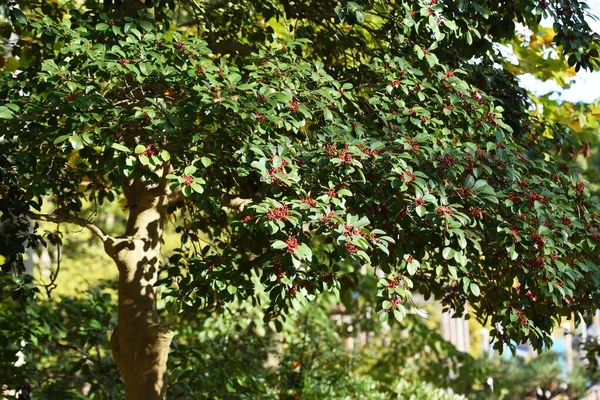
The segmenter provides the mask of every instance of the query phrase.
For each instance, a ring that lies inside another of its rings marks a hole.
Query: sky
[[[554,97],[564,101],[575,102],[585,102],[590,103],[599,98],[600,98],[600,71],[592,72],[580,70],[572,81],[571,86],[567,89],[562,89],[555,83],[550,81],[544,82],[539,80],[528,74],[519,77],[522,85],[536,95],[546,94],[550,92],[555,92]],[[587,3],[590,7],[593,14],[600,17],[600,0],[588,0]],[[595,20],[589,19],[588,22],[590,26],[595,32],[600,33],[600,20]]]

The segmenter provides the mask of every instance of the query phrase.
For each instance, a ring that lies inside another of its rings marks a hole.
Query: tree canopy
[[[116,4],[12,2],[1,6],[20,39],[12,53],[21,57],[6,64],[1,80],[0,204],[6,273],[19,265],[25,245],[33,246],[41,240],[25,219],[78,224],[96,234],[119,268],[119,325],[112,339],[113,353],[124,377],[128,398],[140,398],[139,382],[157,382],[157,399],[165,394],[160,371],[137,380],[128,352],[133,342],[151,343],[153,359],[165,364],[171,333],[157,323],[154,286],[159,278],[175,314],[200,308],[216,309],[233,300],[261,302],[254,288],[259,280],[269,294],[266,317],[277,327],[287,311],[329,290],[345,296],[375,285],[379,320],[403,319],[415,290],[459,311],[468,303],[479,319],[492,322],[499,345],[529,340],[538,350],[548,343],[554,323],[562,317],[597,307],[599,282],[597,246],[600,241],[599,206],[570,155],[580,145],[567,127],[529,114],[530,101],[494,46],[515,36],[515,22],[536,28],[542,17],[554,19],[554,41],[568,63],[578,69],[596,66],[598,40],[585,21],[586,3],[566,1],[451,2],[437,1],[302,2],[259,0],[233,3],[181,1]],[[98,205],[123,199],[130,214],[125,233],[102,232],[82,210],[84,200]],[[165,262],[160,262],[160,242],[165,223],[173,223],[181,237],[181,249]]]

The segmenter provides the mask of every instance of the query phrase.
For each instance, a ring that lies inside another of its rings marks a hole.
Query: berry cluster
[[[308,197],[301,200],[301,203],[309,205],[311,207],[316,207],[317,204],[315,200],[309,197]]]
[[[295,253],[296,250],[299,246],[298,240],[296,238],[292,237],[288,237],[285,243],[286,243],[287,247],[286,252],[291,254]]]
[[[451,215],[453,214],[453,210],[448,206],[441,206],[436,209],[436,213],[440,215],[441,216]]]
[[[288,108],[289,111],[293,113],[297,113],[299,110],[299,102],[294,100],[292,100],[291,102],[290,100],[290,105]]]
[[[182,175],[181,177],[183,180],[182,185],[185,186],[190,186],[193,182],[193,177],[189,175]]]
[[[346,242],[344,245],[345,249],[351,254],[354,254],[358,252],[358,249],[356,245],[355,245],[351,242]]]
[[[284,205],[284,206],[271,210],[267,213],[267,219],[270,220],[283,220],[288,214],[289,216],[289,209],[288,207]]]

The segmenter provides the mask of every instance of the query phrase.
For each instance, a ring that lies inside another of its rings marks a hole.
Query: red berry
[[[284,206],[271,210],[267,213],[267,219],[270,220],[280,220],[284,219],[285,216],[289,215],[289,211],[288,207],[284,205]]]
[[[290,101],[290,107],[288,107],[288,110],[293,113],[297,113],[299,110],[299,103],[300,102],[294,100]]]
[[[286,252],[290,253],[291,254],[295,253],[295,251],[299,246],[298,240],[296,238],[292,237],[288,237],[288,238],[285,243],[286,243],[287,247]]]
[[[354,254],[358,252],[358,248],[352,243],[350,242],[346,242],[344,245],[345,249],[351,254]]]
[[[184,180],[182,184],[185,186],[189,186],[191,185],[193,181],[193,177],[192,177],[188,175],[182,175],[182,179]]]

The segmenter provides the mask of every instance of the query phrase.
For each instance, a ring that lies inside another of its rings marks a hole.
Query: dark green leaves
[[[131,180],[162,190],[168,199],[182,243],[172,267],[186,270],[170,276],[178,312],[252,297],[258,280],[270,298],[265,305],[274,316],[328,291],[353,290],[365,274],[379,274],[376,292],[382,319],[402,319],[413,288],[446,300],[457,309],[467,298],[478,316],[503,325],[507,334],[520,341],[546,335],[548,318],[592,305],[599,282],[595,259],[600,236],[597,205],[562,149],[566,139],[527,114],[526,104],[505,104],[519,89],[497,73],[462,61],[488,54],[495,18],[508,12],[490,4],[462,2],[463,12],[459,18],[440,5],[377,3],[377,16],[359,2],[344,2],[335,10],[342,23],[315,24],[294,16],[299,25],[296,36],[310,35],[311,40],[261,45],[271,20],[260,13],[241,13],[245,29],[239,29],[235,17],[205,24],[208,37],[241,38],[230,56],[213,55],[207,44],[188,30],[170,29],[146,16],[121,20],[104,14],[93,20],[77,13],[57,24],[48,18],[33,23],[34,36],[48,38],[43,59],[17,76],[3,75],[1,117],[14,137],[0,157],[19,178],[13,185],[19,204],[69,193],[66,211],[78,211],[77,201],[106,197],[106,187],[122,192],[122,183]],[[537,303],[512,292],[517,281],[536,295]],[[573,56],[575,65],[598,53],[585,48]],[[247,35],[255,15],[263,15],[259,34]],[[529,323],[525,324],[509,310],[521,307]],[[255,56],[241,56],[246,45],[252,45]],[[584,299],[566,304],[563,296]],[[234,25],[234,34],[224,34]]]
[[[335,11],[338,15],[338,17],[342,23],[343,22],[351,24],[357,23],[358,24],[363,24],[365,20],[365,15],[363,7],[357,3],[352,1],[348,1],[345,5],[338,5],[335,9]]]

